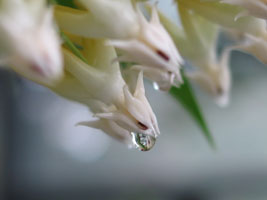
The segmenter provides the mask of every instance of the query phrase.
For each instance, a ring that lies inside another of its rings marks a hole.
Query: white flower
[[[180,6],[179,11],[184,30],[186,34],[187,45],[189,45],[189,49],[184,52],[185,56],[197,69],[194,71],[187,73],[187,76],[195,82],[202,88],[214,97],[215,102],[220,106],[224,106],[228,105],[229,101],[229,97],[231,86],[231,77],[229,67],[229,55],[232,49],[225,49],[222,54],[218,60],[216,53],[216,48],[218,32],[218,26],[191,12],[182,6]],[[198,52],[200,52],[198,56]]]
[[[86,104],[99,120],[91,122],[81,122],[80,124],[100,129],[112,136],[130,145],[134,145],[132,141],[129,143],[131,136],[135,135],[138,137],[144,137],[147,142],[144,149],[141,144],[140,148],[144,150],[148,150],[153,147],[150,145],[155,142],[155,138],[159,135],[159,130],[156,117],[150,105],[145,96],[145,91],[143,83],[143,75],[141,71],[139,74],[135,86],[135,90],[131,92],[122,77],[118,63],[109,64],[116,56],[114,48],[106,45],[104,40],[93,40],[85,39],[83,45],[83,53],[90,64],[85,63],[71,53],[70,51],[63,49],[65,65],[67,72],[66,77],[57,86],[50,88],[59,94],[70,99]]]
[[[231,31],[244,36],[245,40],[241,41],[241,44],[236,46],[232,47],[240,50],[245,51],[253,55],[257,58],[264,63],[266,63],[266,55],[265,57],[267,37],[266,24],[264,20],[265,19],[262,14],[267,14],[266,5],[266,1],[256,0],[177,0],[180,4],[188,9],[193,11],[198,14],[204,17],[208,20],[226,28],[229,28]],[[240,18],[242,16],[251,14],[256,17],[248,16]],[[242,7],[246,8],[250,11],[243,11]],[[257,17],[263,18],[263,19],[255,18]],[[232,4],[232,5],[225,4],[227,3]],[[258,16],[262,15],[262,17]]]
[[[262,35],[257,37],[250,34],[234,30],[227,30],[227,29],[223,31],[228,35],[228,36],[234,40],[235,44],[232,45],[228,48],[231,48],[233,50],[237,50],[242,51],[245,53],[251,54],[253,56],[266,65],[267,63],[267,58],[266,54],[267,50],[267,31],[266,33]]]
[[[60,49],[60,41],[53,23],[52,14],[52,8],[46,8],[46,2],[41,0],[39,1],[11,0],[2,0],[0,8],[0,39],[2,47],[1,54],[0,56],[5,65],[10,66],[13,70],[30,79],[46,85],[52,84],[56,81],[61,78],[63,71],[63,67]]]
[[[251,35],[247,34],[242,34],[244,38],[241,40],[240,44],[235,45],[230,48],[235,49],[243,51],[251,54],[254,56],[264,64],[267,64],[267,40],[264,39],[259,37],[255,37]]]
[[[167,90],[172,85],[178,86],[182,81],[180,73],[180,66],[183,62],[171,38],[160,22],[155,7],[153,10],[150,22],[148,22],[138,8],[134,8],[130,0],[92,0],[88,1],[82,0],[78,1],[89,11],[81,11],[73,9],[61,7],[56,8],[55,16],[60,27],[64,30],[73,34],[91,38],[105,38],[110,39],[108,44],[112,45],[118,49],[122,50],[122,56],[117,60],[135,62],[144,67],[144,72],[150,67],[150,71],[156,74],[160,72],[166,74],[170,74],[168,80],[162,84],[162,81],[157,82],[160,88]],[[147,76],[147,72],[143,74],[153,81],[157,81],[158,77]]]
[[[166,30],[161,24],[157,12],[155,5],[152,10],[152,14],[150,22],[145,19],[142,13],[138,11],[138,17],[140,26],[139,33],[133,38],[126,40],[110,40],[109,44],[123,51],[125,53],[118,59],[122,61],[127,61],[139,63],[139,68],[145,72],[144,75],[149,79],[157,83],[160,89],[164,90],[168,90],[172,85],[179,86],[180,83],[182,83],[182,78],[180,72],[180,65],[183,64],[183,61],[175,46],[173,41]],[[164,77],[164,79],[160,78]]]
[[[183,28],[178,27],[161,14],[160,17],[162,22],[171,35],[184,58],[195,67],[195,69],[186,71],[186,75],[200,86],[204,90],[208,92],[214,98],[216,103],[221,106],[226,106],[229,100],[229,95],[231,87],[231,78],[228,61],[231,49],[226,49],[218,60],[216,53],[216,48],[218,32],[218,26],[201,17],[195,13],[190,11],[182,5],[179,4],[179,12]]]
[[[251,16],[246,17],[237,19],[237,17],[242,11],[241,7],[225,4],[218,2],[218,0],[176,0],[181,5],[182,5],[188,9],[193,11],[197,14],[205,18],[210,21],[227,28],[238,31],[247,33],[256,37],[261,37],[266,34],[266,24],[264,20]],[[254,1],[259,1],[257,0],[251,0]],[[210,1],[215,1],[211,3]],[[247,0],[240,0],[245,1]]]
[[[224,106],[228,105],[229,101],[229,97],[231,88],[231,74],[229,68],[229,54],[231,50],[232,49],[226,49],[223,53],[219,61],[217,61],[213,63],[206,63],[210,66],[206,65],[204,69],[198,70],[191,72],[187,73],[187,76],[196,83],[207,92],[213,96],[215,101],[218,105],[223,107]]]
[[[97,113],[94,115],[99,118],[111,120],[117,123],[118,125],[131,132],[139,133],[151,136],[156,138],[159,134],[159,130],[158,130],[156,118],[145,96],[143,83],[143,79],[142,72],[140,72],[137,83],[136,88],[133,95],[129,90],[128,86],[124,85],[123,90],[123,94],[124,100],[121,102],[115,102],[116,107],[109,107],[103,110],[103,112]]]

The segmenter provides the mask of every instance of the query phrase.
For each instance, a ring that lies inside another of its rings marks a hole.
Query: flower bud
[[[0,20],[0,39],[2,46],[1,56],[5,65],[10,66],[15,71],[27,78],[42,84],[49,85],[60,79],[63,72],[63,67],[60,49],[60,41],[53,23],[52,14],[52,8],[46,8],[45,1],[37,1],[4,0],[1,1]]]

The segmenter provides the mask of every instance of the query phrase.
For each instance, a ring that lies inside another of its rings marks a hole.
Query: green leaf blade
[[[191,116],[197,123],[202,130],[202,131],[210,146],[214,149],[216,148],[215,142],[204,117],[201,110],[200,106],[199,106],[190,83],[187,78],[183,75],[184,84],[179,87],[181,88],[173,87],[171,88],[169,92],[174,98],[182,104],[185,109],[189,112]]]
[[[64,42],[64,43],[74,54],[75,55],[81,59],[81,60],[87,64],[88,64],[87,60],[86,59],[79,50],[72,42],[67,36],[68,35],[63,34],[65,33],[61,31],[60,33],[61,37]]]
[[[52,0],[55,2],[59,5],[65,6],[73,8],[77,8],[77,7],[74,2],[74,0]]]

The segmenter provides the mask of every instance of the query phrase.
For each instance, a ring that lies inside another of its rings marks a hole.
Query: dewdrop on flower
[[[63,96],[87,105],[94,114],[96,120],[87,122],[80,122],[79,125],[83,125],[102,130],[109,135],[130,146],[135,146],[139,144],[138,148],[142,150],[148,150],[152,148],[158,135],[160,134],[156,117],[150,105],[145,96],[145,91],[143,83],[143,75],[140,71],[136,82],[134,91],[130,91],[122,77],[118,63],[109,64],[116,56],[114,48],[106,45],[104,40],[91,40],[85,39],[83,45],[83,53],[88,61],[88,64],[85,63],[66,49],[63,49],[65,65],[67,74],[59,84],[51,88],[54,91]],[[70,90],[66,88],[78,88],[78,90]],[[133,135],[136,135],[137,143],[133,139]]]
[[[10,67],[15,71],[29,79],[47,85],[53,84],[60,79],[63,73],[63,67],[60,49],[60,40],[57,34],[53,19],[52,8],[46,8],[46,1],[39,0],[37,1],[9,0],[2,0],[0,4],[0,39],[2,47],[0,58],[2,60],[2,64]]]
[[[127,144],[129,148],[135,147],[143,151],[148,151],[154,146],[156,139],[159,134],[159,130],[157,126],[157,122],[152,110],[144,95],[142,94],[137,94],[144,91],[137,91],[140,90],[144,90],[139,86],[143,87],[142,78],[142,73],[140,73],[138,78],[137,85],[133,96],[125,85],[123,89],[125,97],[125,105],[116,107],[117,106],[107,106],[101,103],[95,103],[90,105],[91,108],[93,105],[97,107],[102,104],[99,108],[94,107],[93,110],[101,110],[101,113],[95,113],[95,117],[99,118],[98,120],[83,122],[77,124],[87,126],[93,128],[99,129],[121,142]]]

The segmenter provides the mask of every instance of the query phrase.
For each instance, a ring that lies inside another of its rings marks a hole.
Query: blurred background
[[[204,114],[218,146],[216,151],[212,150],[208,145],[200,130],[184,109],[170,96],[162,92],[155,92],[150,83],[146,82],[147,96],[158,118],[160,128],[162,133],[153,149],[148,152],[140,152],[134,149],[128,150],[126,146],[111,139],[102,132],[84,127],[74,127],[77,122],[90,119],[91,115],[86,107],[66,100],[56,95],[49,90],[16,76],[14,73],[1,70],[0,75],[0,199],[7,200],[92,200],[140,200],[144,199],[159,200],[263,200],[267,199],[267,124],[266,120],[267,112],[267,67],[262,64],[252,57],[243,53],[234,51],[231,58],[231,67],[233,74],[233,86],[230,105],[223,109],[216,106],[210,97],[195,88],[196,93]],[[170,1],[161,1],[159,7],[173,19],[176,19],[175,9],[170,7]],[[227,44],[227,39],[221,35],[221,46]]]

